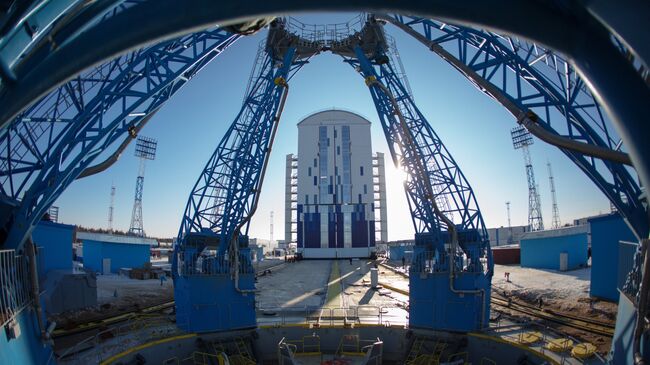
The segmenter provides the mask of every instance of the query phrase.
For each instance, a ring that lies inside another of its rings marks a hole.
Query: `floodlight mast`
[[[538,187],[536,183],[529,146],[533,144],[533,140],[532,136],[524,126],[517,126],[511,130],[511,135],[514,149],[521,149],[523,153],[527,179],[528,187],[529,204],[528,205],[528,226],[531,231],[535,231],[544,230],[544,225],[542,215],[541,205]]]
[[[143,225],[142,200],[144,183],[145,167],[146,160],[154,160],[155,158],[157,147],[157,140],[142,136],[137,139],[135,150],[135,156],[139,158],[139,166],[138,175],[136,180],[135,195],[130,226],[129,233],[133,235],[143,237],[145,233]]]

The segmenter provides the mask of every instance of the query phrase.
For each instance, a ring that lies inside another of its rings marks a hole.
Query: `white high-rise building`
[[[305,258],[329,258],[370,257],[374,251],[377,241],[387,242],[386,217],[385,172],[383,153],[372,154],[370,122],[357,114],[339,110],[329,110],[310,115],[298,123],[299,136],[298,155],[287,155],[285,205],[285,242],[295,242],[297,250]]]

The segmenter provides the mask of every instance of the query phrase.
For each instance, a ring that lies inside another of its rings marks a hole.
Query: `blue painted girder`
[[[177,240],[182,245],[186,236],[192,233],[214,232],[219,238],[218,256],[224,255],[244,219],[249,216],[261,189],[263,167],[269,156],[270,143],[274,137],[275,128],[279,122],[278,113],[281,99],[286,90],[281,80],[288,80],[291,73],[295,72],[303,66],[304,62],[294,62],[295,48],[290,48],[284,56],[283,62],[277,68],[277,61],[271,54],[264,51],[264,55],[246,95],[243,106],[205,166],[190,194],[183,217]],[[247,227],[242,230],[247,232]]]
[[[2,126],[33,100],[86,67],[133,47],[184,31],[243,17],[297,10],[358,9],[365,7],[369,9],[388,9],[396,7],[409,14],[426,14],[433,18],[447,19],[455,22],[496,29],[508,34],[518,34],[566,54],[582,77],[590,79],[588,83],[595,96],[601,101],[624,138],[628,141],[628,149],[642,180],[648,184],[650,173],[644,156],[648,156],[643,138],[647,133],[647,128],[641,122],[648,113],[642,105],[650,96],[650,91],[638,71],[620,51],[620,47],[614,46],[608,28],[579,7],[573,8],[558,7],[555,1],[521,1],[505,0],[487,3],[469,2],[464,6],[444,0],[425,2],[407,0],[399,3],[382,1],[349,3],[345,1],[311,2],[282,1],[253,3],[245,7],[235,5],[235,2],[215,3],[209,0],[160,0],[141,2],[107,20],[65,39],[17,76],[16,82],[0,86],[0,122]],[[134,22],[142,25],[119,37],[113,37],[128,28]],[[166,20],[155,22],[149,21],[153,14]],[[100,49],[94,46],[98,43],[106,45]],[[94,47],[93,52],[79,51]],[[508,9],[508,12],[499,12],[494,9]],[[634,44],[623,38],[625,44]],[[89,25],[81,23],[78,28]]]
[[[390,14],[382,17],[414,36],[465,76],[480,90],[496,100],[518,119],[529,110],[535,112],[539,118],[538,122],[549,132],[581,142],[609,149],[625,150],[626,146],[622,143],[606,113],[572,65],[562,56],[551,50],[515,37],[506,36],[484,30],[479,30],[419,17]],[[639,237],[644,237],[648,232],[648,221],[646,208],[639,199],[642,191],[634,170],[621,164],[590,157],[575,152],[562,149],[563,153],[579,167],[613,203]]]
[[[359,67],[364,78],[373,77],[388,88],[394,96],[405,119],[413,140],[417,146],[417,152],[430,179],[427,183],[415,178],[415,156],[410,155],[407,148],[399,148],[399,141],[404,139],[390,99],[384,92],[371,86],[370,91],[379,115],[395,165],[404,169],[411,176],[405,183],[409,204],[416,233],[446,231],[446,225],[434,214],[434,210],[426,194],[426,189],[423,184],[431,183],[438,208],[453,221],[460,230],[477,230],[483,237],[487,237],[487,232],[474,194],[467,180],[451,155],[426,119],[419,110],[390,62],[379,65],[370,60],[358,49],[357,58],[347,60],[352,66]]]
[[[3,195],[15,200],[21,199],[20,207],[12,217],[14,223],[4,248],[17,247],[22,243],[34,224],[56,199],[97,156],[108,150],[113,142],[123,140],[151,113],[156,111],[190,79],[208,63],[241,37],[217,28],[188,35],[124,55],[80,75],[49,94],[25,111],[0,133],[0,188]]]

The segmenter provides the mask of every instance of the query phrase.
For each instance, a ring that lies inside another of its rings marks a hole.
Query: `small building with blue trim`
[[[589,225],[580,225],[550,230],[528,232],[522,235],[520,244],[521,266],[530,268],[558,270],[571,270],[587,266],[588,258],[588,237]]]
[[[618,301],[619,297],[617,287],[621,287],[631,267],[636,245],[623,243],[620,241],[638,242],[636,238],[623,219],[618,213],[588,218],[591,234],[591,277],[590,296],[613,301]]]
[[[389,253],[388,251],[390,260],[400,262],[404,258],[406,262],[410,263],[412,260],[412,258],[414,247],[413,245],[388,245]]]
[[[74,240],[75,230],[75,226],[52,222],[43,220],[37,224],[32,233],[32,239],[38,249],[38,268],[40,280],[43,280],[47,273],[53,270],[60,270],[72,272],[73,266],[72,260],[73,256],[72,244]]]
[[[150,250],[151,246],[158,246],[158,242],[155,239],[131,236],[123,236],[95,233],[81,232],[76,236],[83,242],[83,257],[84,267],[94,271],[106,274],[111,273],[118,273],[121,268],[139,268],[150,262]]]

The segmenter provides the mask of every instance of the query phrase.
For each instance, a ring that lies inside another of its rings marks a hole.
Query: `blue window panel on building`
[[[320,213],[304,213],[304,218],[303,227],[304,231],[303,248],[320,248],[321,243],[320,226]]]
[[[327,138],[327,126],[319,126],[319,162],[320,166],[319,170],[320,182],[319,188],[320,202],[323,203],[327,201],[328,187],[327,179],[328,173],[328,154],[329,138]]]
[[[103,259],[111,259],[111,264],[110,269],[112,273],[117,273],[120,268],[140,268],[146,263],[150,262],[150,246],[146,244],[135,244],[106,242],[90,240],[83,240],[84,263],[84,267],[89,268],[96,272],[103,272]]]
[[[337,245],[338,248],[343,248],[344,246],[344,216],[345,216],[340,210],[336,213],[337,225],[336,233]]]
[[[303,215],[303,205],[298,203],[297,208],[297,246],[298,248],[302,248],[304,247],[303,242],[304,242],[303,237],[304,239],[303,232],[303,226],[304,222]]]
[[[343,149],[342,154],[343,172],[343,176],[342,197],[343,203],[351,203],[351,162],[350,139],[350,126],[342,126],[342,145]]]
[[[605,216],[589,219],[591,235],[591,247],[592,261],[590,295],[599,298],[615,301],[619,299],[617,288],[620,283],[617,276],[612,274],[618,272],[619,260],[625,261],[625,258],[619,258],[619,241],[637,242],[636,238],[623,219],[619,214],[611,214]]]
[[[365,219],[361,217],[361,213],[352,213],[353,220],[352,225],[352,247],[369,247],[368,232],[368,223]]]
[[[364,175],[364,171],[363,166],[360,166],[360,176],[363,176]]]
[[[312,176],[311,167],[308,167],[308,176]],[[314,184],[316,184],[316,179],[314,176]]]
[[[72,271],[72,243],[74,231],[74,226],[45,221],[42,221],[37,224],[32,234],[33,240],[35,244],[39,249],[39,260],[38,264],[39,274],[39,278],[43,279],[49,270],[61,270]]]
[[[334,213],[328,213],[328,247],[331,248],[337,248],[336,231],[337,224],[336,219],[336,214]]]
[[[313,176],[313,183],[315,187],[317,184],[317,177],[315,176]]]
[[[349,222],[351,233],[351,247],[375,247],[374,228],[374,221],[368,221],[365,217],[365,204],[354,204],[353,211],[350,215],[350,222]],[[344,214],[340,213],[337,218],[338,220],[337,235],[338,241],[343,243],[345,222],[343,222]],[[343,245],[339,245],[339,247],[343,247]]]
[[[576,269],[587,264],[587,251],[588,247],[587,238],[587,232],[574,234],[551,237],[529,238],[522,238],[520,251],[521,259],[521,266],[530,268],[560,270],[560,254],[564,252],[568,253],[568,270]]]

